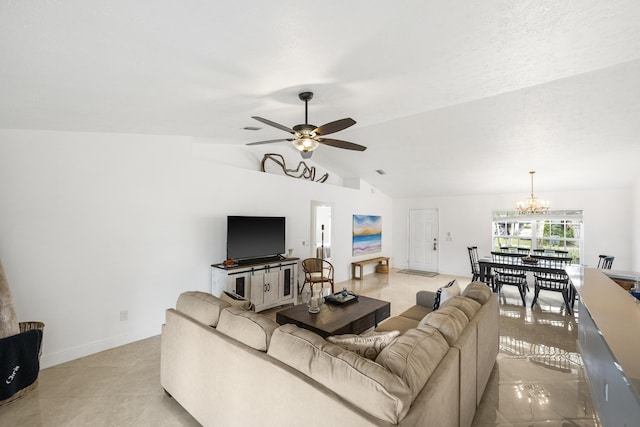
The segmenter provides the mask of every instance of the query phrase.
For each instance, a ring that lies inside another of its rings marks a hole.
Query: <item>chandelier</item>
[[[534,196],[533,185],[533,176],[535,173],[535,171],[530,171],[529,173],[531,176],[531,193],[530,198],[522,201],[517,202],[516,208],[519,214],[540,214],[547,213],[549,209],[549,201],[539,200]]]

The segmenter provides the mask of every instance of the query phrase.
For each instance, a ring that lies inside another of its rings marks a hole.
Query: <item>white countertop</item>
[[[571,266],[566,269],[583,303],[601,334],[615,359],[640,400],[640,301],[613,281],[601,270],[576,266]],[[632,275],[640,275],[638,272]]]
[[[611,278],[617,279],[621,279],[635,282],[636,284],[640,283],[640,273],[636,272],[623,271],[619,270],[601,270],[605,275]]]

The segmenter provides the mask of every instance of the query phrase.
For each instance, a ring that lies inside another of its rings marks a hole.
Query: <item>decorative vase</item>
[[[309,300],[307,304],[309,313],[316,313],[320,312],[320,308],[321,306],[324,302],[324,297],[323,297],[321,292],[319,291],[314,291],[314,292],[310,294],[310,296]]]

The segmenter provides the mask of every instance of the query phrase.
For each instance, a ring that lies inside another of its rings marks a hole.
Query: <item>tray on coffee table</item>
[[[345,297],[341,291],[336,293],[327,295],[324,299],[327,303],[340,305],[356,301],[358,300],[358,296],[352,293],[347,294]]]

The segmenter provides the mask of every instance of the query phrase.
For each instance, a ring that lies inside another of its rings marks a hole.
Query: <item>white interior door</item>
[[[408,269],[434,272],[438,272],[438,252],[439,248],[438,235],[438,211],[435,209],[413,209],[409,211],[409,228],[408,232],[409,238],[409,258]]]

